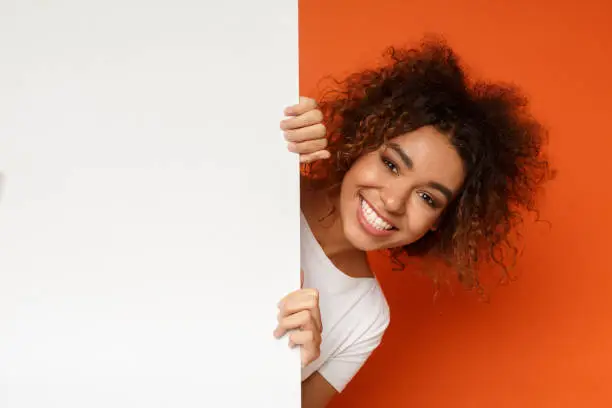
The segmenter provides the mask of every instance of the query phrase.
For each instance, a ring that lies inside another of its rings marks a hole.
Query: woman
[[[427,40],[415,49],[390,52],[388,65],[349,76],[339,89],[323,98],[319,108],[308,98],[285,112],[292,117],[281,122],[290,150],[300,154],[305,172],[301,193],[302,227],[301,236],[303,288],[285,297],[279,304],[279,324],[274,333],[277,338],[289,333],[290,346],[301,346],[303,407],[322,407],[348,383],[379,344],[389,322],[389,310],[383,294],[367,263],[366,252],[390,249],[393,257],[403,254],[442,260],[453,267],[459,279],[469,287],[480,289],[478,267],[491,260],[506,271],[507,255],[515,250],[508,239],[520,218],[518,210],[534,210],[538,190],[550,175],[548,162],[542,151],[547,135],[541,125],[530,116],[525,98],[513,87],[468,80],[453,51],[441,41]],[[321,124],[324,117],[327,129]]]

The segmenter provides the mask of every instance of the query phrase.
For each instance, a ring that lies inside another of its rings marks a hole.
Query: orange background
[[[346,390],[332,403],[332,407],[497,407],[612,407],[612,269],[610,262],[612,223],[612,143],[610,119],[612,115],[612,28],[612,2],[588,0],[578,2],[538,1],[430,0],[417,2],[405,0],[300,0],[301,95],[317,96],[317,81],[326,75],[340,76],[375,63],[386,46],[412,43],[428,32],[443,34],[476,75],[517,82],[531,98],[534,112],[551,130],[551,153],[559,175],[548,189],[542,214],[553,226],[529,223],[525,227],[524,254],[516,268],[519,280],[493,291],[490,304],[479,302],[473,293],[445,291],[434,304],[430,281],[411,272],[391,272],[384,258],[373,254],[374,265],[391,307],[392,321],[382,344]]]

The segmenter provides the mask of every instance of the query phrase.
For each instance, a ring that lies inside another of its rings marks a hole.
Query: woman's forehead
[[[444,158],[451,159],[455,157],[459,158],[458,154],[447,135],[442,133],[432,126],[426,126],[398,136],[390,140],[386,145],[392,147],[396,150],[400,150],[409,156],[414,160],[421,159],[435,160],[437,158]]]
[[[463,181],[464,175],[464,165],[462,160],[457,151],[452,144],[448,136],[440,132],[434,128],[428,126],[416,130],[396,137],[392,139],[387,143],[386,148],[392,151],[405,165],[413,170],[417,173],[429,178],[433,178],[440,182],[454,186],[460,185]]]

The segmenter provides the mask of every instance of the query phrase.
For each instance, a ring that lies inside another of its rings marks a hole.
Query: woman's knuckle
[[[296,132],[292,129],[287,129],[289,130],[285,130],[285,139],[289,142],[294,142],[296,138]]]
[[[315,298],[311,297],[305,301],[305,305],[307,309],[312,309],[316,307],[317,307],[317,302]]]
[[[310,294],[313,300],[318,301],[319,295],[319,291],[317,289],[313,288],[311,289],[310,290]]]
[[[283,129],[288,130],[290,130],[294,128],[295,126],[295,118],[291,117],[293,118],[289,118],[282,121],[283,127]]]

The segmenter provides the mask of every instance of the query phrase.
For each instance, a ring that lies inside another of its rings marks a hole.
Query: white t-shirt
[[[389,308],[381,288],[375,278],[353,278],[340,271],[327,257],[315,238],[303,214],[301,218],[301,266],[304,273],[303,288],[316,288],[319,292],[319,304],[323,329],[320,357],[302,369],[302,381],[317,371],[340,393],[365,362],[375,348],[379,345],[390,320]]]

